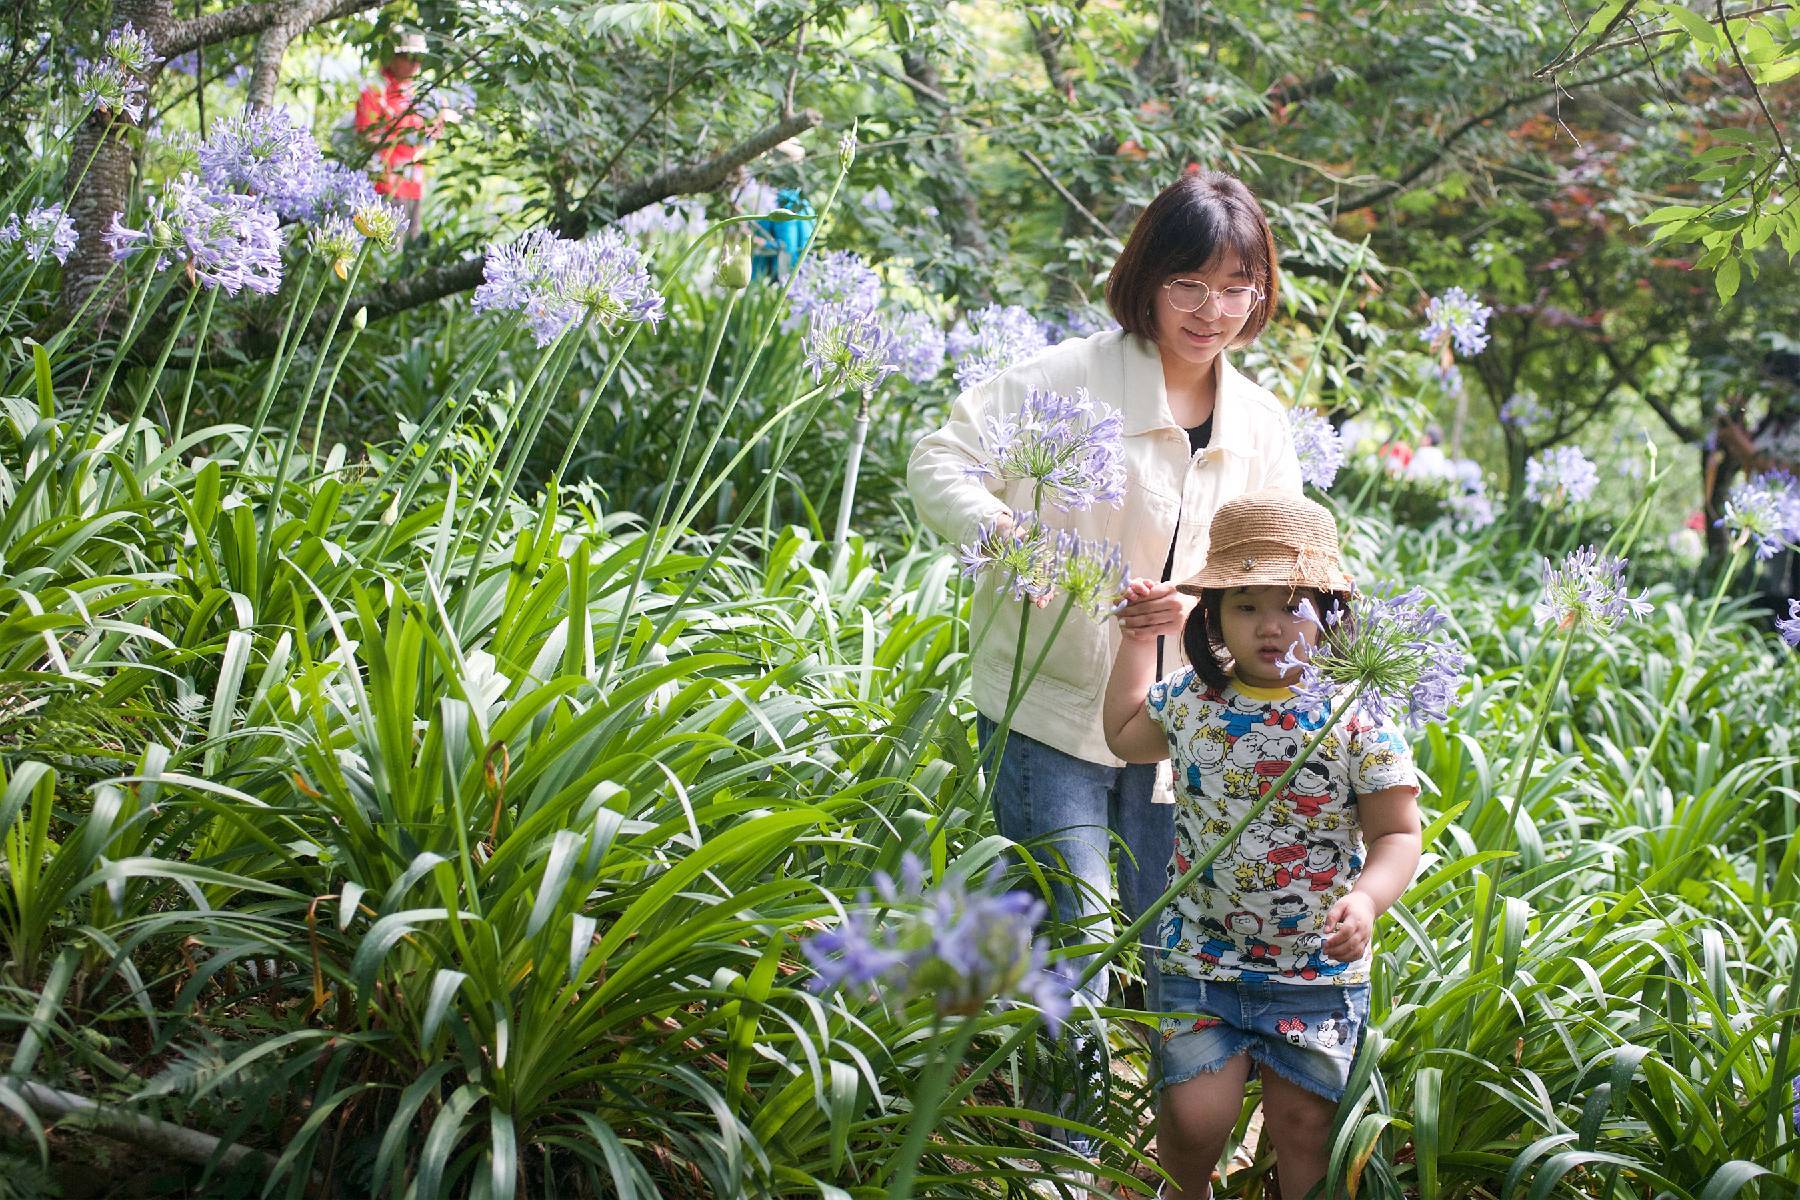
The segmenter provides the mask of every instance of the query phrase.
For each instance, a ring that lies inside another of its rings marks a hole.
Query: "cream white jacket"
[[[959,395],[942,427],[920,439],[909,461],[908,486],[922,522],[950,542],[966,543],[982,521],[1007,508],[1029,509],[1033,483],[986,481],[969,473],[980,454],[981,432],[991,414],[1017,411],[1033,387],[1068,393],[1085,386],[1097,401],[1122,410],[1127,478],[1124,504],[1065,514],[1047,502],[1040,515],[1047,525],[1120,542],[1131,576],[1158,578],[1176,538],[1172,578],[1179,580],[1199,571],[1205,560],[1211,516],[1219,504],[1241,493],[1271,486],[1299,491],[1302,484],[1284,409],[1275,397],[1240,374],[1222,357],[1209,446],[1191,455],[1186,431],[1170,415],[1159,354],[1152,342],[1117,330],[1063,343]],[[1116,621],[1097,623],[1071,612],[1016,713],[1011,728],[1078,758],[1107,765],[1123,765],[1106,747],[1102,722],[1103,691],[1120,636]],[[1005,713],[1018,634],[1020,604],[984,585],[976,593],[969,627],[979,639],[973,648],[973,698],[979,711],[997,722]],[[1055,603],[1031,615],[1023,670],[1029,670],[1056,620]]]

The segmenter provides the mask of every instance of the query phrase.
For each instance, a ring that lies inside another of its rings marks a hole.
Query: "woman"
[[[991,491],[968,472],[980,454],[980,432],[990,416],[1017,410],[1034,387],[1068,394],[1080,387],[1123,413],[1127,484],[1122,506],[1042,514],[1047,523],[1120,542],[1132,573],[1155,582],[1116,619],[1140,636],[1162,635],[1161,653],[1172,666],[1191,600],[1169,583],[1200,571],[1213,510],[1238,494],[1273,487],[1299,491],[1300,476],[1283,407],[1272,395],[1234,370],[1224,352],[1256,338],[1277,304],[1278,276],[1273,236],[1253,194],[1232,175],[1197,171],[1165,188],[1140,216],[1107,281],[1107,303],[1122,329],[1068,341],[963,392],[943,426],[918,442],[909,465],[909,487],[921,519],[946,540],[970,542],[978,523],[1033,503],[1029,482]],[[1122,840],[1118,893],[1123,911],[1133,919],[1162,894],[1173,835],[1172,807],[1151,803],[1156,767],[1124,764],[1106,745],[1102,719],[1104,684],[1121,635],[1117,627],[1066,621],[1014,716],[996,771],[995,816],[1002,834],[1063,858],[1076,883],[1056,882],[1050,900],[1062,920],[1087,922],[1087,943],[1109,939],[1109,829]],[[1019,622],[1015,613],[989,611],[1016,603],[985,587],[976,596],[970,628],[984,632],[973,649],[973,694],[984,749],[1006,710]],[[1025,662],[1033,662],[1053,620],[1030,622]],[[1105,993],[1103,974],[1089,988],[1095,1002]]]

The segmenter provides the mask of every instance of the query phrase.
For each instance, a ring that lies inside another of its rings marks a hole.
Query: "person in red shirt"
[[[401,35],[394,52],[382,66],[382,80],[363,88],[356,104],[355,129],[374,146],[379,160],[374,187],[377,193],[399,203],[408,215],[407,239],[420,233],[424,171],[419,159],[424,143],[442,133],[442,118],[429,122],[419,113],[413,86],[425,48],[424,35],[415,32]]]

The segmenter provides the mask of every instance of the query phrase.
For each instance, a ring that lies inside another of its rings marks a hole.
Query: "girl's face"
[[[1300,615],[1301,600],[1311,600],[1316,610],[1319,602],[1309,589],[1296,589],[1285,586],[1262,585],[1227,589],[1220,599],[1221,634],[1226,648],[1234,661],[1236,674],[1244,683],[1257,687],[1278,687],[1293,684],[1299,675],[1298,666],[1283,670],[1275,665],[1292,650],[1295,658],[1307,660],[1316,642],[1319,627],[1311,620]]]
[[[1198,369],[1210,368],[1216,357],[1239,337],[1255,306],[1235,317],[1224,312],[1223,289],[1251,287],[1256,282],[1238,254],[1227,250],[1205,269],[1179,273],[1164,280],[1165,286],[1158,289],[1154,310],[1158,347],[1166,359],[1171,356]],[[1206,301],[1193,311],[1182,311],[1181,305],[1191,304],[1198,291],[1194,283],[1205,283],[1207,292]]]

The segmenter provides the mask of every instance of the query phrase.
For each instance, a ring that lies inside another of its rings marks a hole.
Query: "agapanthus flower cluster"
[[[955,379],[959,388],[967,389],[998,374],[1047,348],[1043,327],[1024,307],[1015,305],[990,305],[959,319],[947,336],[947,349],[955,364]]]
[[[326,264],[340,280],[347,280],[349,269],[356,259],[365,241],[352,219],[339,215],[332,215],[313,227],[308,236],[308,250]]]
[[[1583,503],[1591,497],[1599,482],[1596,465],[1575,446],[1557,446],[1542,452],[1527,461],[1525,475],[1525,498],[1546,507],[1557,508]]]
[[[1775,623],[1778,632],[1789,647],[1800,647],[1800,599],[1790,598],[1788,602],[1788,615],[1786,619],[1778,618]]]
[[[407,226],[408,216],[399,205],[376,196],[358,204],[351,210],[351,222],[358,233],[381,249],[391,249],[398,244],[401,233]]]
[[[301,220],[313,217],[321,189],[328,179],[325,159],[311,131],[282,108],[256,108],[218,120],[198,149],[201,179],[215,189],[241,192],[262,198],[285,220]]]
[[[1786,547],[1800,544],[1800,485],[1789,472],[1777,469],[1761,472],[1731,487],[1719,524],[1734,537],[1754,545],[1757,560],[1769,559]]]
[[[1082,612],[1097,621],[1106,619],[1120,599],[1129,578],[1121,547],[1116,543],[1100,539],[1083,538],[1072,530],[1058,530],[1054,543],[1051,573],[1057,591],[1072,603],[1074,610]]]
[[[1448,345],[1456,354],[1466,357],[1480,354],[1490,342],[1485,326],[1493,311],[1491,307],[1478,303],[1460,287],[1454,286],[1429,301],[1425,313],[1427,324],[1420,334],[1423,340],[1439,350]]]
[[[990,415],[981,433],[981,459],[969,474],[985,479],[1001,481],[1030,481],[1062,511],[1085,510],[1097,503],[1121,504],[1125,489],[1123,418],[1118,411],[1095,401],[1084,387],[1069,395],[1032,388],[1017,413]]]
[[[883,186],[878,184],[863,194],[860,202],[863,207],[872,211],[885,213],[892,212],[896,205],[896,201],[890,192]]]
[[[1552,414],[1531,393],[1515,393],[1502,403],[1499,412],[1500,422],[1522,429],[1528,429],[1548,421]]]
[[[696,200],[660,201],[625,215],[618,220],[618,227],[630,237],[644,237],[664,234],[693,237],[706,230],[707,222],[704,205]]]
[[[76,90],[89,108],[127,116],[134,122],[141,120],[145,99],[144,75],[163,60],[155,52],[148,38],[127,21],[104,39],[102,58],[93,61],[78,58],[74,79]]]
[[[1047,345],[1054,345],[1071,338],[1084,338],[1094,334],[1119,328],[1118,324],[1107,312],[1088,306],[1079,306],[1068,308],[1041,321],[1040,325]]]
[[[534,229],[510,244],[490,246],[485,255],[484,282],[477,287],[472,304],[479,311],[516,311],[525,317],[539,346],[547,346],[578,321],[589,317],[609,327],[623,321],[658,323],[663,313],[663,300],[650,277],[645,258],[616,228],[584,240],[564,239],[545,229]]]
[[[194,282],[232,294],[244,289],[268,295],[279,289],[282,276],[282,236],[276,214],[254,197],[211,189],[189,174],[168,183],[147,201],[147,218],[141,230],[126,227],[116,212],[105,238],[115,260],[123,261],[143,251],[155,255],[154,269],[160,271],[173,262],[182,262]]]
[[[1299,669],[1295,697],[1314,709],[1323,709],[1356,688],[1356,698],[1346,718],[1360,713],[1375,719],[1403,719],[1415,729],[1444,719],[1454,704],[1467,661],[1466,652],[1445,632],[1449,620],[1428,602],[1422,589],[1416,588],[1385,596],[1357,593],[1346,607],[1333,607],[1322,622],[1309,601],[1302,601],[1302,614],[1321,626],[1317,643],[1309,655],[1300,658],[1298,641],[1276,665],[1284,671]]]
[[[1339,432],[1325,415],[1312,408],[1297,407],[1289,410],[1287,416],[1295,452],[1299,462],[1302,482],[1324,491],[1329,490],[1345,460],[1345,449]]]
[[[894,334],[882,324],[874,312],[861,310],[847,303],[815,308],[810,315],[808,329],[804,342],[804,365],[819,383],[832,378],[845,390],[870,392],[899,368],[899,357]]]
[[[973,541],[958,548],[963,576],[973,579],[986,575],[993,579],[996,589],[1016,600],[1048,598],[1055,589],[1055,549],[1050,535],[1035,513],[1015,510],[986,519],[977,527]]]
[[[779,205],[777,190],[771,186],[753,178],[747,178],[731,194],[732,203],[739,212],[761,214],[774,211]]]
[[[1462,395],[1464,384],[1461,368],[1453,361],[1449,361],[1447,358],[1433,362],[1432,374],[1447,396],[1456,397]]]
[[[892,324],[895,346],[900,373],[915,384],[930,383],[941,372],[946,361],[946,340],[944,331],[937,321],[927,313],[916,310],[903,310]]]
[[[1641,619],[1653,609],[1642,593],[1634,597],[1626,590],[1625,575],[1628,560],[1604,554],[1593,546],[1583,546],[1569,553],[1560,567],[1545,559],[1542,566],[1543,594],[1532,610],[1538,621],[1563,631],[1578,623],[1603,634],[1627,618]]]
[[[907,854],[899,883],[884,873],[876,875],[876,895],[889,913],[879,927],[874,922],[875,897],[864,893],[857,907],[838,928],[810,937],[801,948],[817,974],[811,986],[820,993],[836,988],[877,989],[884,1000],[903,1005],[915,997],[929,1000],[940,1018],[974,1016],[996,999],[1005,1004],[1026,1000],[1039,1009],[1053,1034],[1072,1009],[1072,980],[1048,967],[1045,943],[1033,937],[1047,910],[1043,901],[1024,892],[997,893],[998,866],[976,890],[954,876],[928,887],[921,862]]]
[[[806,258],[794,278],[789,293],[789,314],[784,318],[783,327],[787,331],[798,328],[816,312],[826,309],[845,309],[862,314],[873,313],[881,303],[881,284],[879,276],[856,253],[845,251],[823,251]]]
[[[1492,500],[1484,490],[1454,492],[1445,501],[1446,508],[1451,516],[1455,527],[1460,532],[1476,532],[1487,528],[1493,524],[1497,516]]]
[[[16,213],[10,215],[0,230],[0,246],[18,245],[22,256],[33,264],[41,264],[46,257],[54,257],[60,265],[65,262],[77,243],[78,237],[74,223],[59,202],[34,207],[22,218]]]

